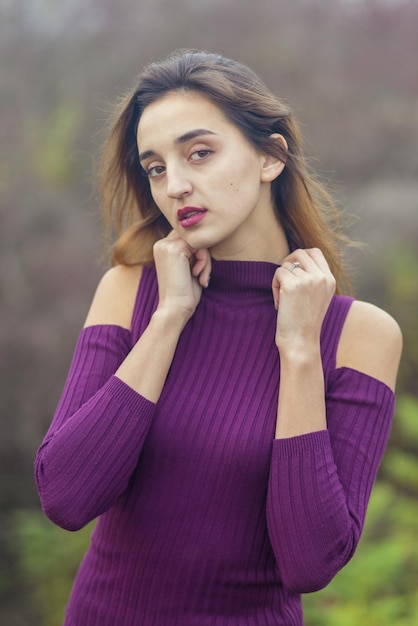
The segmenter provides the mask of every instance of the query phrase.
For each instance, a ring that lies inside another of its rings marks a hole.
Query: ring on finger
[[[295,269],[301,267],[301,263],[297,262],[292,262],[290,268],[288,268],[289,272],[293,273]]]

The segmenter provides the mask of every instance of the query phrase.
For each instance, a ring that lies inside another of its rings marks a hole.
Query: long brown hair
[[[289,240],[294,246],[304,248],[317,247],[322,250],[337,281],[337,292],[351,291],[350,281],[342,261],[341,244],[348,242],[341,229],[338,212],[332,198],[326,189],[309,170],[302,148],[302,140],[299,127],[288,106],[280,99],[270,92],[254,72],[240,63],[216,54],[197,51],[179,51],[160,62],[151,63],[141,72],[135,88],[117,105],[104,148],[98,174],[102,213],[108,244],[116,234],[116,241],[112,248],[112,264],[152,263],[152,246],[156,240],[167,235],[171,227],[153,200],[148,179],[143,173],[139,163],[136,136],[138,123],[144,109],[167,93],[174,91],[195,91],[203,94],[221,109],[230,121],[236,125],[252,145],[259,150],[278,157],[286,163],[284,170],[271,186],[277,214]],[[270,136],[277,132],[286,139],[288,150]]]

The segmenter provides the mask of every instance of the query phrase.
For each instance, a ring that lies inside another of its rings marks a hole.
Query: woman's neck
[[[249,234],[244,243],[242,237],[237,241],[229,240],[218,244],[210,249],[211,256],[217,260],[258,261],[263,261],[273,263],[277,265],[288,255],[290,251],[288,239],[282,227],[277,222],[273,228],[264,228]]]

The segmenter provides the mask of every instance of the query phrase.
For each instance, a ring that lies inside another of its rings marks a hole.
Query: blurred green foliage
[[[69,533],[50,523],[40,511],[32,511],[19,510],[14,513],[12,540],[17,558],[20,577],[29,595],[29,601],[32,606],[32,614],[38,616],[39,622],[42,626],[57,626],[63,622],[64,611],[75,575],[83,554],[87,547],[93,524],[76,533]]]
[[[79,157],[75,159],[71,157],[75,149],[75,143],[80,131],[82,117],[80,109],[76,104],[72,105],[66,101],[61,103],[40,123],[39,117],[31,120],[26,120],[30,128],[30,141],[32,149],[32,162],[33,170],[45,184],[49,185],[53,188],[65,186],[76,180],[81,174],[81,167],[82,163]]]

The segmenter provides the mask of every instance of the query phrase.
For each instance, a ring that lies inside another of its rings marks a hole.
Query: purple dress
[[[146,327],[159,299],[154,267],[145,267],[136,299],[131,331],[112,325],[89,326],[80,333],[69,375],[53,421],[36,457],[36,478],[44,512],[59,526],[74,531],[98,517],[89,548],[77,575],[66,614],[65,626],[300,626],[303,622],[300,594],[323,588],[353,555],[361,534],[370,493],[389,434],[394,408],[394,394],[385,384],[355,370],[334,367],[337,344],[352,298],[334,296],[322,327],[321,344],[325,383],[328,429],[283,440],[274,440],[281,361],[274,341],[276,320],[271,284],[276,265],[263,262],[213,261],[212,280],[181,336],[160,400],[154,405],[113,375]]]

